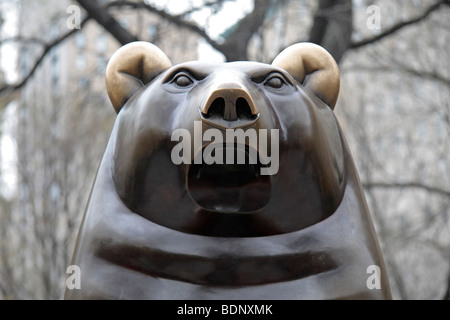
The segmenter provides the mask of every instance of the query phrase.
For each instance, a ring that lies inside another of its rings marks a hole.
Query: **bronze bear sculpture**
[[[106,85],[109,97],[118,115],[94,183],[78,236],[72,263],[81,269],[80,289],[66,290],[66,299],[390,299],[391,295],[382,255],[353,161],[333,111],[339,92],[339,70],[333,58],[325,49],[310,43],[295,44],[282,51],[271,64],[252,62],[208,63],[194,61],[173,66],[165,54],[157,47],[147,42],[136,42],[121,47],[110,59],[106,73]],[[377,266],[379,286],[375,288],[369,286],[369,266]]]

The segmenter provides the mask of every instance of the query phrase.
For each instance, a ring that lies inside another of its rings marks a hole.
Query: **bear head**
[[[117,113],[117,118],[96,177],[78,235],[72,261],[81,271],[79,290],[66,289],[66,299],[106,298],[117,299],[362,299],[385,299],[391,297],[385,266],[358,176],[347,145],[333,111],[339,93],[339,70],[333,58],[321,47],[308,43],[295,44],[281,52],[271,64],[251,62],[212,63],[188,62],[173,66],[167,56],[153,44],[137,41],[120,48],[110,59],[106,74],[106,85],[110,99]]]
[[[261,236],[285,233],[303,229],[325,219],[334,213],[343,198],[346,183],[344,142],[333,111],[339,92],[339,71],[334,59],[322,47],[309,43],[296,44],[282,51],[271,64],[252,62],[210,63],[194,61],[173,66],[167,56],[157,47],[147,42],[135,42],[120,48],[111,58],[107,68],[106,83],[110,99],[118,115],[113,141],[113,180],[116,191],[129,210],[160,225],[183,232],[212,236]]]

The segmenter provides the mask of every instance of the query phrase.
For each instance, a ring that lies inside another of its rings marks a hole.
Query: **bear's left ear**
[[[172,64],[164,52],[154,45],[150,43],[142,41],[136,41],[123,46],[116,51],[109,60],[106,70],[106,87],[108,95],[113,106],[117,113],[131,96],[139,89],[150,81],[161,72],[171,67]]]
[[[285,70],[296,80],[308,88],[322,100],[327,103],[333,110],[338,97],[340,85],[340,78],[338,66],[333,57],[322,47],[312,43],[305,42],[292,45],[281,52],[274,60],[271,64]]]

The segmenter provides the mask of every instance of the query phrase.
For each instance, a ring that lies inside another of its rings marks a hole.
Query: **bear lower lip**
[[[248,148],[236,148],[235,146],[234,151],[235,156],[239,150],[245,149],[245,164],[219,164],[215,163],[211,164],[192,164],[189,168],[187,180],[187,189],[192,199],[200,206],[208,210],[227,213],[246,213],[256,211],[263,208],[270,201],[271,187],[270,175],[260,175],[260,170],[262,166],[258,161],[256,164],[249,163],[249,159]]]

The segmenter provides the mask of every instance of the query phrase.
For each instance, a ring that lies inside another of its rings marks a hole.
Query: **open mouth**
[[[200,206],[208,210],[226,213],[249,213],[263,208],[270,201],[271,187],[270,175],[260,175],[263,166],[260,162],[258,152],[249,148],[249,146],[225,144],[212,149],[209,154],[205,154],[205,149],[202,150],[203,154],[203,159],[202,164],[191,164],[188,171],[187,186],[188,191],[192,199]]]

